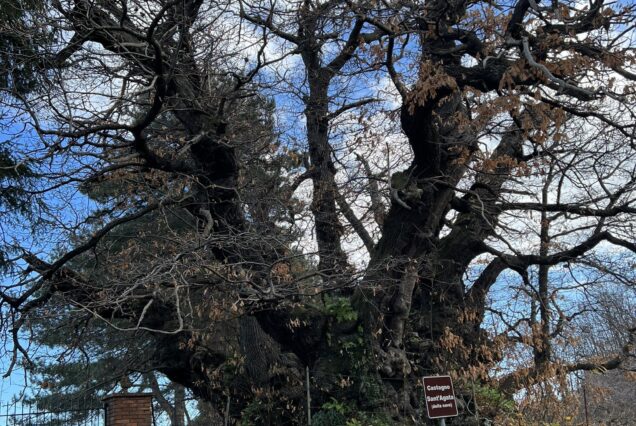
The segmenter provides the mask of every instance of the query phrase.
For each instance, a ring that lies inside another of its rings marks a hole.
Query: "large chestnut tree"
[[[634,5],[602,1],[386,1],[44,0],[11,5],[0,16],[0,118],[3,128],[1,166],[2,263],[6,274],[0,289],[0,326],[10,344],[9,369],[33,361],[27,344],[31,331],[46,332],[47,316],[56,316],[55,327],[68,327],[67,357],[91,352],[89,334],[104,327],[136,337],[141,349],[130,369],[158,371],[233,418],[260,424],[304,424],[311,405],[315,423],[353,418],[363,423],[409,424],[425,418],[420,377],[450,373],[455,379],[462,412],[459,425],[476,419],[475,387],[503,399],[539,388],[555,397],[562,394],[549,384],[579,370],[623,368],[632,348],[628,338],[623,349],[607,356],[576,358],[570,323],[595,305],[590,295],[602,287],[620,288],[634,297],[635,99]],[[481,418],[497,416],[497,406],[482,407]]]

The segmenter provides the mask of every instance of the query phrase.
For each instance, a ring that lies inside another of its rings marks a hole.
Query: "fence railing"
[[[68,407],[47,407],[39,405],[37,402],[28,402],[17,401],[10,403],[0,404],[0,426],[105,426],[103,407],[93,404],[79,404]]]

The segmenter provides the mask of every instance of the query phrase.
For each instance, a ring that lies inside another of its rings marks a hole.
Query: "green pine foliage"
[[[48,45],[53,38],[48,29],[34,25],[31,19],[33,12],[46,6],[43,0],[0,0],[0,87],[7,88],[22,94],[30,92],[37,88],[37,75],[43,69],[40,62],[42,53],[39,49],[43,46]]]
[[[16,161],[9,151],[0,147],[0,220],[4,226],[9,226],[17,220],[22,217],[30,218],[31,212],[32,201],[26,189],[29,180],[34,174],[26,164]],[[0,272],[7,273],[11,268],[12,264],[9,260],[13,250],[9,241],[3,240],[0,243]]]

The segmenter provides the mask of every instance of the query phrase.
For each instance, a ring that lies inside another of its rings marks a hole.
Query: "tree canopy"
[[[13,4],[0,12],[0,208],[5,275],[0,288],[0,328],[9,344],[9,370],[35,362],[28,341],[49,324],[74,330],[61,345],[69,362],[79,362],[100,336],[144,356],[128,367],[134,372],[157,371],[241,424],[304,424],[313,413],[313,424],[403,424],[425,421],[421,376],[452,374],[462,410],[457,425],[512,415],[518,402],[513,395],[563,397],[568,376],[579,371],[625,369],[634,353],[635,323],[615,332],[623,340],[611,350],[592,354],[576,350],[578,319],[604,306],[598,295],[609,289],[634,299],[636,136],[636,5],[595,1],[335,0],[40,0]]]

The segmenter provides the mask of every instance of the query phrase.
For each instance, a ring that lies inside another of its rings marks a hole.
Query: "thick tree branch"
[[[624,346],[621,353],[608,359],[596,361],[585,361],[568,364],[557,364],[549,371],[532,367],[518,370],[498,380],[498,385],[500,390],[508,395],[512,395],[519,390],[538,382],[546,381],[558,375],[570,373],[578,371],[590,371],[597,370],[603,372],[609,370],[613,370],[621,367],[626,360],[635,356],[634,351],[634,346],[636,335],[636,328],[629,329],[630,336],[628,341]]]
[[[338,55],[324,67],[334,76],[352,57],[359,44],[359,39],[361,31],[364,25],[364,20],[357,19],[354,24],[353,28],[349,34],[348,39]]]
[[[364,244],[370,254],[373,252],[375,245],[373,239],[368,232],[365,226],[355,214],[343,195],[336,189],[336,200],[340,208],[342,213],[353,228]]]
[[[549,212],[560,212],[569,213],[580,216],[589,217],[612,217],[621,214],[632,214],[636,213],[636,208],[632,207],[630,203],[604,208],[599,208],[587,207],[583,205],[571,204],[548,204],[524,202],[519,202],[515,203],[503,203],[498,207],[502,210],[529,210]]]
[[[556,265],[560,263],[569,262],[574,260],[595,248],[599,244],[604,241],[623,247],[635,253],[636,253],[636,244],[630,242],[613,236],[609,231],[602,231],[594,234],[583,242],[567,250],[545,256],[535,255],[512,255],[506,254],[484,244],[481,245],[484,251],[500,257],[504,262],[514,269],[524,269],[531,265]]]

